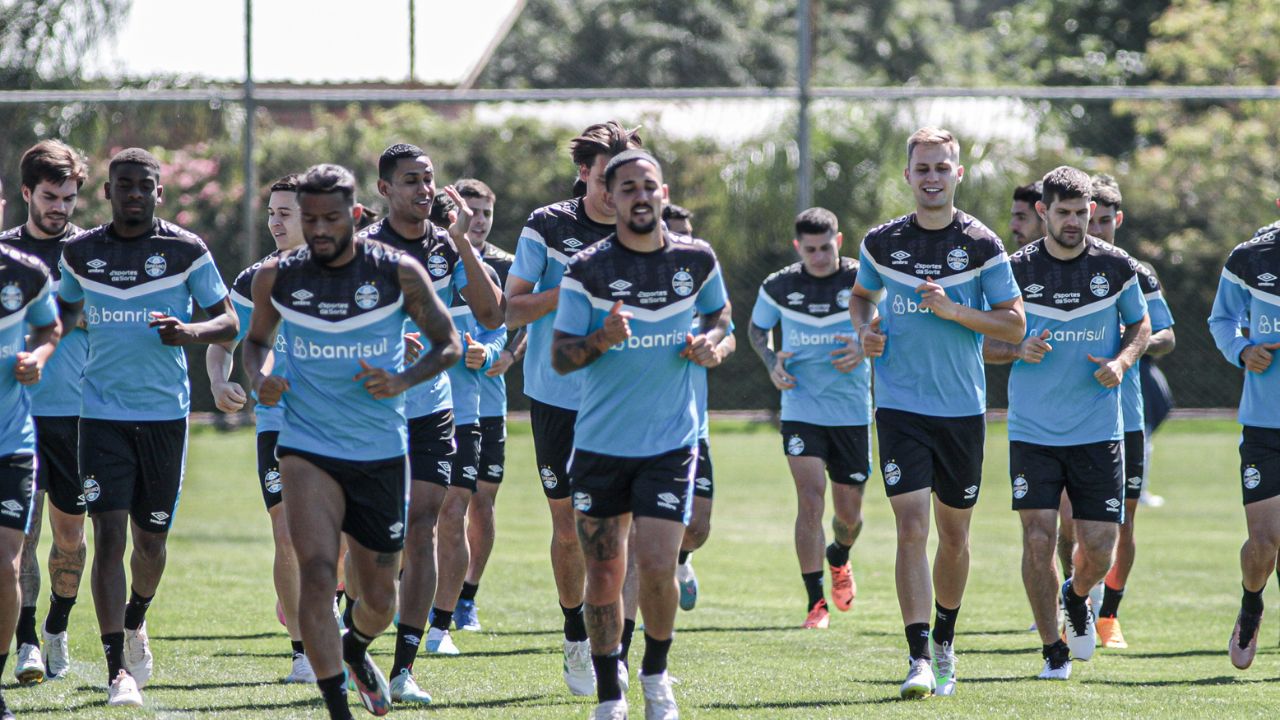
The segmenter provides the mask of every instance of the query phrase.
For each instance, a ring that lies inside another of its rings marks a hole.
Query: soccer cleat
[[[1071,669],[1070,650],[1059,645],[1051,646],[1044,659],[1044,666],[1038,677],[1045,680],[1066,680],[1070,678]]]
[[[618,672],[619,686],[623,695],[625,696],[629,690],[630,684],[629,666],[627,662],[618,662]]]
[[[829,628],[830,616],[825,599],[821,599],[813,605],[801,627],[805,629],[824,629]]]
[[[679,606],[682,610],[689,611],[693,610],[696,605],[699,588],[697,578],[690,559],[681,565],[677,565],[676,574],[679,590]]]
[[[617,700],[602,702],[597,705],[590,716],[589,720],[627,720],[628,716],[628,708],[626,699],[624,698]]]
[[[1257,638],[1263,614],[1249,614],[1242,611],[1238,616],[1229,645],[1229,653],[1232,664],[1238,669],[1243,670],[1248,668],[1252,663],[1257,650]]]
[[[1098,640],[1102,647],[1108,649],[1126,649],[1128,645],[1122,632],[1118,617],[1099,617],[1097,621],[1097,630]]]
[[[17,663],[14,671],[16,679],[23,685],[30,685],[40,683],[45,679],[45,667],[42,653],[39,646],[32,644],[23,644],[19,647]]]
[[[1104,581],[1099,581],[1096,585],[1091,588],[1088,597],[1088,601],[1090,612],[1096,622],[1098,619],[1098,613],[1102,605],[1104,593]]]
[[[595,677],[591,657],[589,641],[574,641],[564,640],[564,651],[563,677],[571,693],[576,696],[587,696],[595,694]],[[622,712],[625,718],[625,704]]]
[[[108,706],[124,706],[139,707],[143,706],[143,700],[138,686],[135,679],[126,670],[122,669],[117,672],[116,678],[111,682],[108,688]]]
[[[135,630],[124,629],[125,638],[123,656],[124,667],[130,674],[136,682],[138,688],[144,688],[151,678],[153,667],[153,657],[149,647],[149,641],[145,621]]]
[[[393,702],[424,704],[432,703],[431,695],[420,688],[411,674],[409,668],[404,668],[390,682],[390,695]]]
[[[645,705],[645,720],[678,720],[679,712],[673,692],[671,678],[664,670],[661,674],[651,675],[640,674],[639,678],[643,689]]]
[[[64,676],[69,668],[70,662],[69,655],[68,636],[66,631],[55,634],[50,634],[42,628],[42,638],[44,645],[45,664],[48,679],[56,679]]]
[[[1061,602],[1066,611],[1066,639],[1072,658],[1086,661],[1090,660],[1096,647],[1097,639],[1096,627],[1093,616],[1087,607],[1079,607],[1074,613],[1067,601],[1067,596],[1070,580],[1062,585],[1061,596]]]
[[[349,684],[357,693],[363,706],[372,714],[376,716],[386,715],[390,709],[390,691],[386,679],[366,651],[363,661],[358,668],[346,663]]]
[[[1166,501],[1164,497],[1151,493],[1144,488],[1141,492],[1139,499],[1140,504],[1148,507],[1157,508],[1163,507]]]
[[[952,643],[937,643],[931,638],[932,670],[934,675],[936,688],[935,694],[939,696],[954,696],[957,681],[956,672],[956,658]]]
[[[292,670],[282,681],[287,684],[293,684],[314,683],[317,679],[308,659],[305,655],[299,654],[294,657],[292,663]]]
[[[909,670],[905,680],[900,688],[900,696],[904,699],[921,699],[932,695],[936,685],[935,678],[932,670],[930,657],[909,659]]]
[[[837,609],[842,612],[850,610],[856,597],[857,587],[852,572],[850,563],[846,562],[843,566],[829,566],[832,580],[832,599]]]
[[[454,611],[453,617],[455,628],[460,631],[478,632],[482,629],[478,618],[477,609],[474,600],[466,600],[460,599],[457,604]]]
[[[434,627],[429,628],[426,643],[426,650],[432,653],[444,655],[458,655],[461,653],[454,643],[448,630]]]

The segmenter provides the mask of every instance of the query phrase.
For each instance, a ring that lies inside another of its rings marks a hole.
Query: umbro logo
[[[657,500],[657,505],[666,509],[676,510],[681,499],[675,494],[669,492],[665,492],[658,495]]]
[[[632,287],[632,283],[622,279],[618,279],[611,283],[607,286],[615,291],[619,292],[625,291],[631,287]]]
[[[1269,272],[1257,276],[1258,281],[1262,284],[1271,285],[1277,280],[1277,276]]]
[[[1118,512],[1118,510],[1121,505],[1121,501],[1115,498],[1111,498],[1106,501],[1106,504],[1109,512]]]
[[[151,520],[153,523],[160,524],[164,524],[170,517],[169,513],[162,511],[158,511],[150,514]]]
[[[1024,289],[1025,294],[1029,297],[1038,297],[1044,289],[1043,285],[1033,283],[1025,288]]]
[[[403,634],[403,639],[406,644],[417,648],[420,644],[420,636],[416,635],[408,634]]]
[[[4,514],[12,516],[18,516],[23,509],[23,504],[16,500],[10,499],[0,503],[0,505],[4,510]]]
[[[438,467],[443,474],[447,477],[451,475],[452,471],[452,465],[450,461],[438,461]]]
[[[965,494],[963,499],[971,499],[975,498],[979,490],[979,486],[975,485],[972,485],[964,489]]]
[[[301,302],[305,302],[314,297],[314,294],[305,289],[300,289],[291,294],[291,297]]]
[[[402,536],[404,528],[404,522],[398,520],[397,522],[389,526],[390,538],[393,539],[397,539]]]
[[[891,254],[890,256],[895,262],[892,264],[901,264],[911,257],[910,253],[900,250]]]
[[[564,240],[563,244],[566,248],[575,249],[575,250],[579,248],[583,245],[583,242],[575,238],[569,238]]]
[[[86,263],[89,268],[93,271],[99,271],[107,265],[107,262],[100,259],[93,259]]]
[[[501,476],[504,471],[503,465],[493,464],[488,467],[488,473],[492,476]]]
[[[803,301],[805,297],[803,293],[797,292],[793,292],[786,296],[788,303],[794,305],[799,304]]]

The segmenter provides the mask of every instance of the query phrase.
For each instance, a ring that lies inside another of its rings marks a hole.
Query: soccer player
[[[412,479],[403,573],[400,583],[396,649],[392,667],[391,692],[395,701],[429,703],[430,695],[419,688],[411,673],[420,644],[431,652],[457,652],[447,631],[427,634],[426,629],[437,582],[437,554],[443,558],[442,564],[450,564],[464,536],[436,541],[437,520],[450,483],[455,453],[453,407],[448,376],[442,372],[407,393],[405,407],[409,428],[409,466]],[[473,215],[451,186],[444,189],[457,208],[456,220],[446,231],[429,220],[436,193],[434,166],[427,154],[417,146],[400,143],[386,148],[378,160],[378,190],[388,203],[387,216],[360,232],[362,236],[408,253],[425,268],[444,307],[451,305],[456,293],[466,300],[478,322],[486,328],[501,327],[504,313],[501,292],[485,272],[483,264],[464,237]],[[435,616],[449,626],[441,610]]]
[[[113,156],[104,192],[111,203],[112,221],[76,236],[65,246],[61,261],[60,297],[85,316],[89,349],[82,386],[79,463],[83,494],[94,526],[93,596],[108,670],[108,705],[142,705],[141,689],[150,679],[153,664],[144,616],[156,593],[166,562],[166,543],[180,495],[185,463],[190,389],[183,346],[231,341],[239,328],[226,288],[203,241],[185,229],[155,217],[155,208],[163,199],[159,161],[144,149],[128,148]],[[126,604],[125,546],[130,530],[134,544],[130,563],[132,588]],[[204,309],[210,319],[192,323],[192,301]]]
[[[1091,179],[1083,171],[1062,165],[1043,178],[1043,198],[1036,206],[1045,219],[1047,235],[1012,255],[1010,263],[1024,299],[1029,331],[1019,344],[986,338],[983,352],[990,363],[1013,363],[1009,383],[1010,470],[1014,510],[1019,512],[1023,533],[1023,580],[1042,642],[1043,679],[1067,680],[1073,659],[1090,660],[1095,649],[1096,631],[1087,604],[1089,590],[1107,573],[1125,511],[1124,438],[1121,387],[1125,375],[1131,373],[1151,336],[1139,265],[1123,251],[1086,233],[1093,204]],[[1077,544],[1072,576],[1059,589],[1055,567],[1056,531],[1060,498],[1064,490],[1071,499]],[[1066,612],[1066,643],[1059,636],[1056,621],[1059,597]]]
[[[749,330],[752,346],[761,358],[774,386],[781,392],[782,446],[795,484],[798,502],[794,530],[795,548],[807,594],[805,628],[828,628],[829,612],[822,586],[824,546],[832,577],[832,598],[838,610],[849,611],[857,593],[848,555],[862,527],[861,507],[866,481],[871,472],[870,431],[871,416],[870,373],[849,317],[850,291],[858,272],[858,262],[840,255],[842,240],[836,216],[825,208],[811,208],[797,215],[793,245],[801,260],[769,276],[760,287]],[[826,546],[822,527],[827,475],[832,482],[833,543]],[[781,323],[781,351],[769,349],[771,330]]]
[[[1246,370],[1238,418],[1243,427],[1240,469],[1248,538],[1241,549],[1243,599],[1229,645],[1230,660],[1239,669],[1249,668],[1256,654],[1258,629],[1263,615],[1263,592],[1280,550],[1280,402],[1280,372],[1273,364],[1274,356],[1280,348],[1280,226],[1270,226],[1232,250],[1222,271],[1209,323],[1217,347],[1231,364]]]
[[[255,408],[257,463],[261,493],[271,522],[274,548],[273,581],[291,646],[292,670],[283,680],[287,683],[312,683],[315,677],[305,653],[297,616],[298,590],[298,573],[297,562],[284,519],[282,483],[275,452],[283,411],[281,406],[259,405]],[[216,405],[222,412],[239,412],[247,402],[247,395],[239,384],[230,380],[235,347],[248,331],[253,308],[252,295],[253,277],[265,262],[304,244],[297,200],[297,174],[283,177],[271,185],[267,206],[268,228],[276,247],[268,255],[239,273],[232,285],[230,293],[238,318],[240,328],[236,339],[226,343],[211,344],[206,353],[206,367]],[[278,336],[274,346],[272,374],[282,376],[286,374],[288,349],[280,345],[283,336]]]
[[[570,142],[569,149],[585,194],[534,210],[519,237],[515,260],[505,287],[508,304],[506,324],[512,330],[528,325],[528,347],[524,363],[524,392],[530,399],[530,413],[539,475],[552,517],[551,563],[564,620],[564,678],[572,694],[583,696],[593,693],[594,676],[583,609],[585,574],[583,551],[576,532],[567,471],[568,460],[574,445],[575,425],[580,402],[582,380],[580,375],[558,376],[549,362],[563,269],[574,255],[615,231],[615,209],[606,202],[604,171],[611,157],[642,144],[637,130],[627,130],[615,121],[590,126]]]
[[[427,271],[412,256],[355,233],[355,178],[343,167],[320,164],[309,169],[298,185],[297,195],[306,247],[267,261],[258,270],[252,287],[254,310],[245,348],[245,364],[260,402],[271,407],[283,399],[284,411],[277,447],[284,490],[285,519],[300,568],[299,618],[305,646],[331,718],[349,718],[343,661],[365,707],[376,715],[386,714],[391,700],[386,680],[366,652],[370,643],[391,622],[396,606],[395,582],[405,539],[410,479],[407,462],[408,430],[404,415],[406,390],[440,373],[459,358],[459,342]],[[348,571],[359,577],[359,595],[346,633],[339,642],[332,603],[341,533],[348,537]],[[403,367],[405,318],[412,319],[429,343],[415,364]],[[272,375],[270,359],[278,328],[289,354],[286,376]]]
[[[64,327],[57,351],[43,370],[41,381],[28,389],[35,426],[38,458],[36,490],[31,521],[23,549],[21,570],[22,604],[15,637],[19,649],[14,675],[23,685],[41,681],[46,677],[61,677],[70,664],[67,630],[69,615],[77,598],[86,555],[84,528],[85,507],[77,466],[78,424],[81,400],[80,381],[88,350],[84,328]],[[58,261],[67,240],[82,231],[70,221],[88,172],[78,152],[56,140],[43,140],[26,151],[20,160],[22,196],[28,207],[26,223],[0,234],[0,242],[40,259],[50,271],[55,294],[59,282]],[[47,495],[54,542],[48,556],[51,589],[49,613],[38,637],[36,630],[36,607],[40,586],[40,569],[37,555],[44,501]],[[46,646],[41,653],[41,636]]]
[[[663,220],[671,232],[678,234],[693,237],[693,232],[692,221],[693,215],[690,211],[683,207],[673,203],[664,206],[663,213]]]
[[[985,429],[985,382],[979,336],[988,336],[1011,343],[1021,342],[1026,327],[1022,304],[1001,240],[978,220],[954,207],[954,193],[963,176],[958,140],[947,130],[928,127],[916,131],[908,140],[905,176],[916,201],[915,211],[872,230],[863,241],[850,312],[866,357],[875,358],[876,421],[884,483],[895,515],[897,534],[896,581],[910,657],[908,676],[900,688],[903,698],[953,694],[955,687],[954,628],[968,575],[970,518],[979,493]],[[934,511],[939,537],[931,581],[927,552],[931,499],[935,495]],[[935,628],[930,636],[927,611],[936,594]]]
[[[1041,201],[1042,185],[1040,181],[1017,187],[1013,193],[1009,225],[1010,232],[1018,247],[1022,247],[1045,235],[1045,222],[1036,211],[1036,203]]]
[[[692,366],[715,367],[722,359],[716,351],[729,326],[724,287],[716,258],[708,244],[665,232],[659,220],[667,192],[657,160],[642,150],[630,150],[611,158],[603,174],[607,200],[616,210],[616,236],[602,240],[570,261],[563,279],[551,363],[558,373],[582,372],[581,405],[575,423],[575,445],[569,470],[577,527],[587,564],[586,612],[597,691],[595,718],[627,718],[627,705],[621,686],[622,585],[629,553],[634,553],[639,574],[639,605],[645,619],[645,653],[641,671],[647,718],[679,717],[666,666],[679,594],[673,580],[678,551],[690,513],[698,428]],[[704,318],[697,336],[688,331],[695,311]],[[636,529],[632,543],[627,542],[632,522]]]
[[[1149,365],[1149,358],[1167,355],[1175,346],[1174,321],[1155,272],[1140,262],[1137,266],[1139,287],[1146,300],[1151,327],[1150,339],[1139,366],[1125,373],[1121,389],[1124,423],[1125,511],[1117,542],[1114,562],[1106,578],[1100,607],[1096,608],[1098,641],[1105,648],[1128,648],[1118,618],[1119,608],[1136,555],[1134,523],[1148,468],[1144,388],[1141,367],[1144,362]],[[1090,218],[1088,234],[1114,245],[1116,232],[1123,222],[1122,197],[1118,183],[1108,175],[1097,175],[1092,178],[1092,196],[1096,207]]]

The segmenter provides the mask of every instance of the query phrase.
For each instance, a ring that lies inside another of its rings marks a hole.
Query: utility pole
[[[254,160],[256,103],[254,95],[254,86],[252,66],[252,0],[245,0],[245,60],[244,105],[245,114],[243,140],[243,176],[244,180],[243,211],[243,231],[245,235],[245,255],[242,265],[247,266],[256,261],[259,256],[256,204],[257,196],[257,170]]]
[[[415,0],[408,0],[409,36],[409,72],[408,79],[409,83],[415,82],[416,76],[416,39]]]
[[[797,172],[797,213],[812,206],[813,199],[812,188],[812,160],[810,142],[809,106],[810,102],[810,82],[812,53],[811,0],[799,0],[797,9],[798,17],[798,46],[797,81],[799,92],[797,126],[797,140],[799,159],[799,166]]]

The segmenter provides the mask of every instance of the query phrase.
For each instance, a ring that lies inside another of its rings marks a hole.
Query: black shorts
[[[506,424],[505,417],[499,416],[480,418],[481,444],[479,463],[479,481],[500,484],[503,478],[505,462]]]
[[[32,512],[38,462],[34,454],[15,454],[0,457],[0,527],[13,529],[25,534],[29,528]]]
[[[569,460],[573,450],[574,434],[577,412],[540,402],[530,398],[530,416],[535,448],[535,457],[544,494],[548,499],[564,499],[570,497]]]
[[[50,503],[60,511],[69,515],[81,515],[85,513],[85,501],[78,469],[77,453],[79,432],[79,418],[74,416],[33,417],[36,429],[38,461],[37,476],[37,489],[46,491]]]
[[[408,457],[409,471],[413,480],[429,482],[447,487],[450,483],[456,451],[454,435],[454,422],[452,408],[427,415],[408,419],[409,452]]]
[[[1013,494],[1012,506],[1014,510],[1046,509],[1057,511],[1064,488],[1070,500],[1074,519],[1081,520],[1122,523],[1125,515],[1122,441],[1109,441],[1067,446],[1048,446],[1018,441],[1010,441],[1010,472]]]
[[[461,425],[456,427],[456,438],[457,452],[454,459],[451,480],[451,485],[474,493],[477,488],[482,435],[479,423],[475,423],[468,425]]]
[[[697,453],[694,477],[694,496],[712,499],[714,492],[714,471],[710,451],[708,439],[699,439],[697,447]]]
[[[1140,497],[1145,475],[1145,432],[1141,430],[1125,432],[1123,445],[1125,489],[1123,497],[1127,500],[1135,500]]]
[[[870,475],[871,462],[869,426],[841,426],[827,427],[803,422],[783,420],[781,424],[784,452],[790,456],[817,457],[825,462],[830,479],[833,483],[862,485]]]
[[[942,503],[950,507],[963,509],[972,507],[976,504],[981,485],[985,432],[985,418],[981,415],[958,417],[932,417],[894,409],[880,408],[875,412],[882,470],[886,492],[890,497],[922,489],[931,489]]]
[[[410,478],[406,458],[402,457],[371,461],[351,461],[328,457],[281,446],[276,449],[280,459],[291,455],[302,459],[329,475],[342,489],[346,506],[341,529],[364,547],[378,553],[395,553],[403,549],[406,528]]]
[[[276,450],[279,431],[262,431],[257,434],[256,442],[258,475],[264,503],[268,511],[282,501],[283,484],[279,470],[279,463],[276,457]]]
[[[1244,504],[1246,505],[1280,495],[1280,429],[1244,426],[1242,430],[1242,439],[1239,450],[1241,461],[1241,474]]]
[[[680,448],[660,455],[635,458],[612,456],[575,449],[570,464],[569,473],[574,509],[590,517],[604,518],[627,514],[671,520],[687,524],[691,515],[693,491],[693,472],[697,454],[695,448]]]
[[[135,523],[144,530],[160,533],[166,532],[171,528],[181,492],[186,460],[187,418],[159,421],[123,421],[81,418],[79,425],[79,469],[88,512],[91,516],[113,511],[128,510]]]

